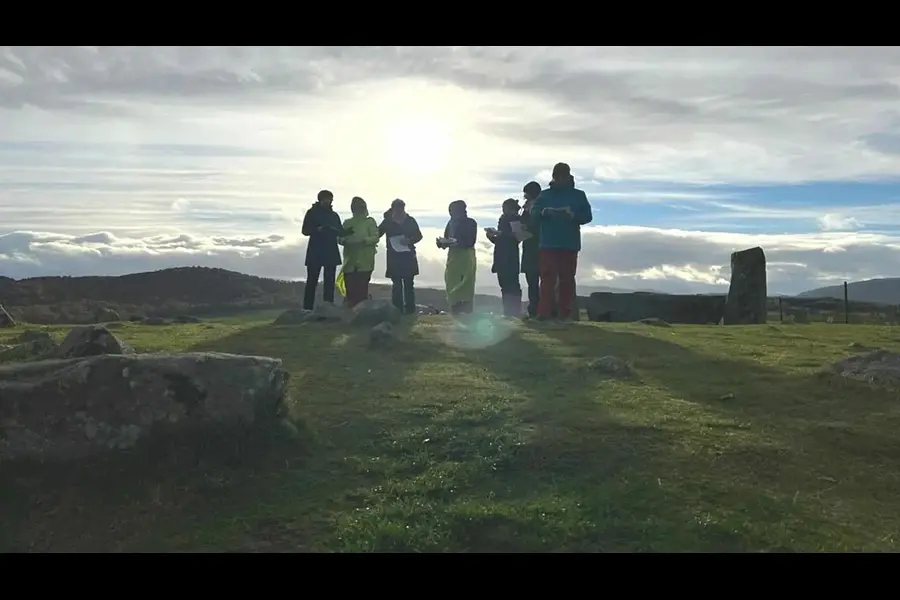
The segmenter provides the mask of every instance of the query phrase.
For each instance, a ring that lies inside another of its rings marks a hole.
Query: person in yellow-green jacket
[[[369,298],[368,286],[375,264],[375,256],[380,235],[377,222],[369,214],[366,202],[360,197],[354,197],[351,201],[351,210],[352,216],[343,223],[345,236],[338,239],[343,248],[343,265],[338,280],[338,289],[345,292],[345,306],[352,307]]]

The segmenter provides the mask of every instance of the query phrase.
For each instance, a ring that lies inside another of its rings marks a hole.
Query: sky
[[[0,47],[0,276],[120,274],[197,264],[286,279],[305,278],[302,218],[321,188],[335,192],[335,209],[346,218],[352,196],[364,197],[376,218],[399,196],[423,229],[418,286],[442,286],[444,253],[432,242],[443,230],[450,201],[463,198],[481,227],[495,226],[503,199],[520,196],[523,185],[532,179],[546,185],[555,162],[566,161],[593,205],[593,221],[583,229],[577,284],[695,294],[727,290],[730,252],[759,245],[767,252],[769,292],[791,294],[820,286],[899,274],[900,256],[900,48],[894,47],[67,47]],[[490,272],[491,244],[480,234],[478,291],[497,293],[496,278]],[[383,281],[385,249],[382,242],[373,279]]]

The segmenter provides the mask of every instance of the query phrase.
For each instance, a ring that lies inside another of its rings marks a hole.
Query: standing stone
[[[731,280],[726,302],[724,321],[724,325],[749,324],[764,324],[767,320],[767,284],[766,261],[763,249],[759,247],[752,248],[732,253],[731,258]]]

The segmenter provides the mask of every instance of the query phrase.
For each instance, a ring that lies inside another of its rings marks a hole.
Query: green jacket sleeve
[[[339,237],[337,240],[338,244],[344,245],[346,240],[353,236],[346,236],[344,237]],[[342,224],[342,229],[346,230],[349,226],[351,219],[346,219]]]
[[[366,245],[377,246],[381,235],[381,233],[378,225],[374,218],[369,217],[366,222],[367,230],[365,233],[364,242]]]

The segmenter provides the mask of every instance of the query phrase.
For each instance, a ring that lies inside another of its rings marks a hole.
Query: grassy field
[[[557,327],[522,325],[457,334],[444,317],[423,317],[404,328],[395,353],[369,351],[364,343],[367,333],[331,325],[271,326],[272,313],[208,323],[159,327],[126,324],[115,332],[141,351],[211,350],[281,357],[293,375],[292,394],[297,426],[247,440],[141,449],[75,466],[0,468],[0,551],[412,551],[416,552],[653,551],[896,551],[900,532],[900,405],[896,394],[820,374],[825,364],[854,352],[850,344],[896,349],[900,344],[895,330],[885,326],[823,324],[743,327],[625,325],[578,323]],[[612,354],[633,363],[631,377],[613,377],[584,369],[591,359]]]

